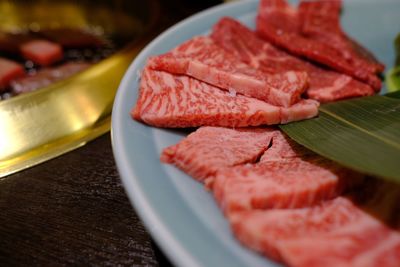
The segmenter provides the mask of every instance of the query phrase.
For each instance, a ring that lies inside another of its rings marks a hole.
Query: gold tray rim
[[[20,171],[37,165],[66,153],[83,146],[92,140],[110,131],[111,127],[111,112],[114,99],[116,93],[121,79],[133,60],[140,51],[158,33],[156,28],[160,13],[160,4],[156,1],[149,1],[150,13],[150,23],[146,25],[142,35],[128,44],[121,50],[110,57],[96,64],[88,69],[69,78],[33,92],[16,96],[6,100],[0,101],[0,117],[6,111],[19,106],[32,100],[42,98],[51,94],[56,90],[64,90],[70,86],[74,86],[75,81],[79,81],[96,72],[96,68],[100,69],[105,67],[104,65],[109,64],[113,65],[117,64],[120,68],[118,75],[118,81],[113,84],[112,91],[105,94],[108,99],[104,103],[104,114],[99,114],[99,118],[78,130],[65,135],[61,134],[55,138],[49,138],[46,142],[34,147],[28,149],[18,148],[12,153],[6,157],[1,155],[1,141],[0,144],[0,180]],[[16,125],[3,125],[3,131],[7,127],[12,127]],[[28,138],[30,133],[21,133]],[[100,88],[106,90],[109,88]]]

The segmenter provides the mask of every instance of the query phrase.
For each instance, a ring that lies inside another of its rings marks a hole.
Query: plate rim
[[[140,190],[139,179],[133,170],[128,167],[130,165],[128,158],[124,157],[125,153],[120,153],[125,150],[122,140],[118,136],[121,129],[122,120],[118,120],[123,114],[119,113],[123,111],[117,108],[118,103],[122,103],[123,98],[128,87],[134,74],[134,70],[138,68],[141,62],[145,61],[145,56],[148,52],[153,50],[157,43],[182,28],[197,21],[201,21],[203,16],[210,16],[214,13],[235,8],[245,7],[258,3],[258,0],[245,0],[234,2],[221,4],[207,9],[193,15],[181,21],[164,31],[145,47],[131,64],[120,84],[114,103],[112,115],[112,122],[111,137],[113,152],[118,170],[125,190],[132,205],[152,237],[172,263],[177,266],[203,266],[198,258],[192,254],[190,249],[187,249],[181,241],[173,235],[174,231],[169,228],[167,224],[163,223],[156,211],[151,205],[146,198],[146,193]],[[386,2],[393,2],[397,0],[386,0]]]

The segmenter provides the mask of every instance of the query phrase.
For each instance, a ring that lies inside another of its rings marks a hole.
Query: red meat
[[[212,179],[217,172],[224,168],[246,163],[256,161],[259,157],[269,146],[272,136],[276,130],[268,128],[246,128],[234,129],[218,127],[201,127],[195,132],[191,134],[180,142],[163,150],[161,157],[162,162],[173,164],[196,179],[202,182],[206,179]]]
[[[216,44],[210,37],[200,36],[192,39],[180,45],[170,52],[160,56],[149,58],[148,67],[157,70],[165,71],[176,74],[185,74],[200,80],[229,91],[234,91],[241,94],[263,100],[271,104],[288,107],[300,100],[300,95],[304,92],[308,85],[308,78],[306,73],[300,72],[288,71],[274,75],[264,73],[259,71],[244,63],[234,55],[227,52]]]
[[[309,87],[306,92],[307,96],[318,101],[323,102],[334,101],[347,98],[372,95],[376,92],[368,85],[360,82],[350,76],[327,70],[312,64],[299,58],[293,56],[275,47],[269,43],[257,37],[255,33],[240,23],[230,18],[222,18],[213,28],[211,37],[217,44],[243,61],[251,66],[269,74],[273,74],[290,71],[306,71],[309,77]]]
[[[384,65],[378,62],[373,56],[373,55],[360,45],[348,38],[341,28],[340,23],[341,0],[325,0],[323,1],[302,1],[299,6],[299,12],[301,24],[301,33],[311,39],[330,45],[342,53],[342,56],[352,62],[356,67],[365,69],[372,73],[381,73],[384,69]]]
[[[306,207],[337,196],[342,192],[344,188],[343,184],[348,181],[359,177],[354,172],[334,164],[330,161],[320,158],[306,159],[295,158],[286,160],[265,162],[257,164],[250,164],[242,166],[238,166],[223,170],[217,173],[213,186],[214,195],[217,201],[226,214],[232,213],[233,211],[251,209],[293,208]]]
[[[362,210],[346,198],[339,197],[331,201],[325,202],[320,205],[299,209],[273,210],[254,210],[232,213],[230,219],[233,230],[238,239],[246,245],[275,259],[294,267],[312,267],[321,266],[332,267],[337,266],[350,267],[370,267],[375,266],[396,267],[400,261],[400,236],[398,232],[392,230],[380,221]]]
[[[232,211],[250,209],[289,208],[305,207],[337,196],[347,188],[360,183],[363,179],[363,175],[354,172],[319,156],[290,140],[283,133],[276,131],[272,138],[272,145],[266,150],[258,163],[241,165],[219,171],[216,176],[213,187],[215,197],[226,214],[230,214]]]
[[[4,90],[9,84],[11,81],[17,78],[24,76],[25,74],[24,68],[19,64],[13,61],[7,59],[1,58],[0,59],[0,91]]]
[[[63,58],[63,51],[61,46],[55,43],[49,41],[43,40],[34,40],[24,43],[20,47],[21,53],[23,57],[34,62],[35,63],[43,66],[47,66],[59,61]]]
[[[318,41],[307,37],[302,34],[302,26],[299,13],[284,0],[261,0],[259,8],[259,13],[256,20],[257,28],[257,32],[264,38],[296,55],[306,57],[311,60],[328,66],[334,69],[354,77],[369,84],[378,92],[381,87],[381,81],[373,71],[376,67],[360,68],[355,57],[344,56],[343,50],[336,48],[329,43]]]
[[[210,126],[240,127],[266,125],[285,123],[315,117],[318,113],[318,102],[311,100],[302,100],[292,106],[287,108],[274,106],[254,98],[233,94],[187,76],[179,75],[173,75],[166,72],[156,71],[146,68],[142,74],[139,91],[139,96],[136,105],[132,111],[133,118],[154,126],[163,127],[175,127],[182,128],[187,127]]]

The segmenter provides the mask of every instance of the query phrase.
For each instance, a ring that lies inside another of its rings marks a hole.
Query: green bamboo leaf
[[[317,118],[288,124],[280,126],[282,130],[297,142],[323,156],[355,170],[368,174],[400,183],[400,91],[383,96],[378,96],[366,97],[338,102],[329,104],[325,104],[320,107],[320,113]]]
[[[385,78],[386,84],[386,86],[389,92],[392,92],[400,90],[400,67],[398,66],[388,71]]]
[[[398,34],[394,42],[394,47],[396,52],[396,56],[395,65],[391,70],[387,71],[385,78],[386,86],[389,92],[393,92],[399,90],[400,90],[400,34]]]

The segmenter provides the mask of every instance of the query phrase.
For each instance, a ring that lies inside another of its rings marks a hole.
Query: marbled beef
[[[208,84],[187,76],[181,75],[175,75],[165,72],[152,70],[145,68],[142,74],[137,102],[131,113],[133,118],[154,126],[161,127],[169,127],[182,128],[187,127],[210,126],[241,127],[278,124],[301,120],[314,117],[318,114],[318,102],[311,100],[302,100],[288,108],[275,106],[269,104],[254,98],[233,94]]]
[[[299,209],[265,210],[267,211],[253,210],[232,213],[230,217],[232,228],[237,238],[246,245],[276,260],[281,261],[293,267],[317,267],[321,266],[330,267],[375,267],[379,266],[396,267],[400,261],[400,234],[369,214],[365,212],[349,200],[343,197],[339,197],[315,206]]]
[[[302,24],[298,10],[288,4],[286,0],[261,0],[256,21],[257,27],[257,31],[260,35],[276,45],[283,48],[296,55],[305,57],[311,60],[328,66],[338,71],[345,73],[369,84],[378,92],[381,87],[381,82],[375,73],[381,69],[376,67],[376,64],[367,64],[369,68],[360,68],[357,58],[347,55],[340,49],[326,42],[322,42],[308,37],[302,34]]]
[[[246,64],[234,55],[226,51],[217,45],[210,37],[202,36],[198,36],[185,42],[166,54],[149,58],[147,66],[152,69],[165,71],[176,74],[185,74],[223,89],[259,99],[274,105],[287,107],[299,101],[301,94],[305,91],[308,86],[308,75],[303,71],[296,72],[291,70],[276,74],[264,73]]]
[[[200,128],[177,144],[164,149],[161,156],[161,162],[173,164],[202,183],[206,179],[212,179],[218,171],[224,168],[256,161],[264,152],[269,147],[272,137],[276,130],[271,128],[243,128],[235,129],[219,127],[209,127],[205,126]]]
[[[375,93],[372,87],[355,79],[350,76],[336,72],[324,69],[302,59],[291,55],[267,42],[261,39],[252,31],[234,19],[226,17],[221,19],[218,23],[214,25],[211,37],[217,44],[251,66],[266,73],[272,74],[290,71],[306,71],[309,77],[309,87],[306,91],[307,97],[323,102],[329,102],[347,98],[372,95]]]

